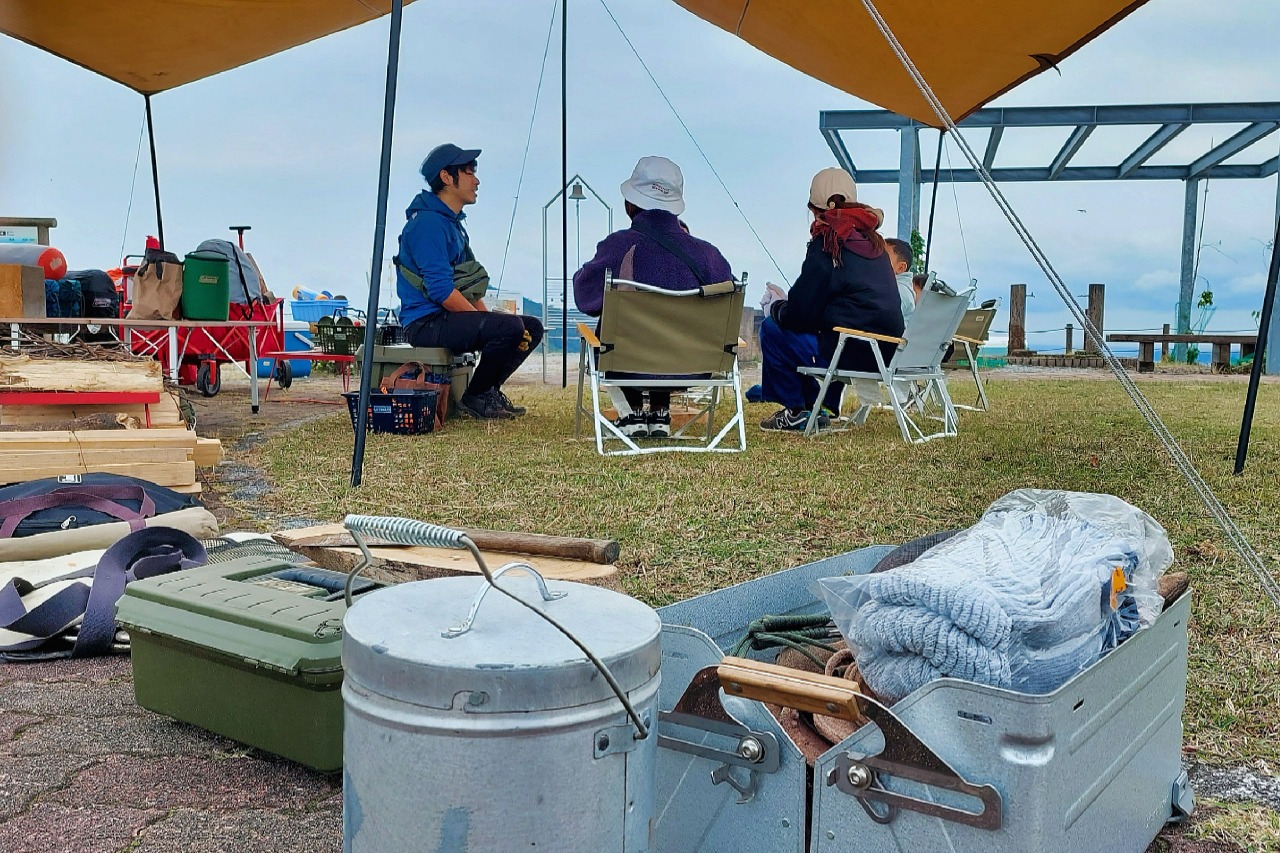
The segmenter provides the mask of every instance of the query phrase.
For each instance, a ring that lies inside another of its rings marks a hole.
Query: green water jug
[[[182,296],[181,301],[183,316],[188,319],[222,321],[229,320],[229,261],[225,256],[209,251],[196,251],[186,255],[184,260]]]

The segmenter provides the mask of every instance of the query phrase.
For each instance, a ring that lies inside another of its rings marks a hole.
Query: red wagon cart
[[[160,361],[166,374],[184,385],[193,385],[206,397],[214,397],[221,388],[220,364],[229,364],[244,372],[255,385],[257,353],[284,350],[284,317],[283,300],[234,305],[230,322],[194,320],[177,321],[171,329],[129,329],[126,334],[131,350],[139,354],[153,355]],[[287,388],[292,378],[287,361],[280,361],[275,380]]]

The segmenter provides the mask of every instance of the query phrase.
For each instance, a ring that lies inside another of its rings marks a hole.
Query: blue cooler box
[[[309,324],[295,321],[285,321],[285,351],[294,352],[304,352],[313,349]],[[293,378],[309,377],[313,363],[309,360],[290,360],[290,364]],[[259,359],[257,374],[260,379],[268,378],[271,374],[273,359]]]

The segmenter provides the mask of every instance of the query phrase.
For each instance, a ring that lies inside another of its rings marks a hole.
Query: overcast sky
[[[749,271],[754,301],[767,280],[788,282],[798,271],[807,237],[805,202],[810,175],[835,161],[817,129],[819,110],[871,108],[868,104],[807,77],[664,0],[606,0],[741,209],[736,208],[597,0],[574,0],[569,7],[569,172],[579,172],[614,209],[615,227],[624,219],[618,187],[641,155],[665,155],[684,167],[690,227],[720,247],[735,269]],[[237,223],[254,226],[246,239],[273,289],[282,295],[298,283],[365,301],[374,220],[387,29],[384,19],[154,97],[167,244],[181,254]],[[555,23],[539,105],[532,111],[552,14],[552,0],[420,0],[406,10],[388,225],[388,259],[410,198],[423,186],[417,170],[424,153],[443,140],[482,148],[479,203],[468,209],[472,245],[504,292],[540,298],[542,289],[542,208],[560,187],[559,24]],[[149,164],[141,138],[143,105],[136,92],[0,35],[0,215],[57,217],[53,240],[74,268],[115,266],[155,231]],[[1280,101],[1280,3],[1251,0],[1206,5],[1192,0],[1154,0],[1063,63],[998,100],[996,105],[1044,105]],[[1014,184],[1005,191],[1075,292],[1083,295],[1091,281],[1107,283],[1107,329],[1154,329],[1175,319],[1184,186],[1176,182]],[[1028,329],[1061,329],[1067,313],[982,188],[944,184],[939,195],[932,264],[949,281],[978,279],[980,298],[1007,297],[1010,282],[1029,283]],[[1218,310],[1210,329],[1251,330],[1264,286],[1277,202],[1276,179],[1209,182],[1197,290],[1212,289]],[[1067,134],[1006,132],[996,165],[1047,164]],[[570,268],[590,257],[606,230],[604,208],[592,200],[570,210]],[[1151,130],[1098,130],[1073,163],[1114,165]],[[845,136],[861,168],[896,167],[897,139],[888,132]],[[1186,162],[1238,129],[1224,126],[1183,134],[1151,162]],[[886,236],[896,229],[896,186],[864,186],[860,199],[886,210]],[[1277,155],[1279,133],[1228,162],[1258,162]],[[551,208],[551,276],[559,276],[559,208]],[[523,186],[515,196],[532,115],[533,128]],[[1057,331],[1032,337],[1042,349],[1062,345]],[[935,148],[929,131],[922,156],[930,169]],[[942,160],[961,167],[963,158],[952,145]],[[778,271],[744,220],[744,214],[780,267]],[[986,134],[975,133],[970,142],[981,151]]]

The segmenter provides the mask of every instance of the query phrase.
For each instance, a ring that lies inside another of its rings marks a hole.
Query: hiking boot
[[[464,393],[458,402],[458,407],[467,414],[475,418],[483,420],[491,420],[512,419],[516,416],[506,409],[499,398],[500,394],[495,388],[480,394]]]
[[[521,416],[527,413],[527,408],[522,406],[515,405],[500,389],[495,389],[497,396],[505,410],[515,416]]]
[[[648,422],[643,412],[635,412],[618,418],[613,421],[614,425],[623,435],[634,438],[644,438],[650,435]]]
[[[669,437],[671,430],[671,418],[669,409],[661,409],[647,413],[646,420],[648,427],[648,437],[653,438]]]

